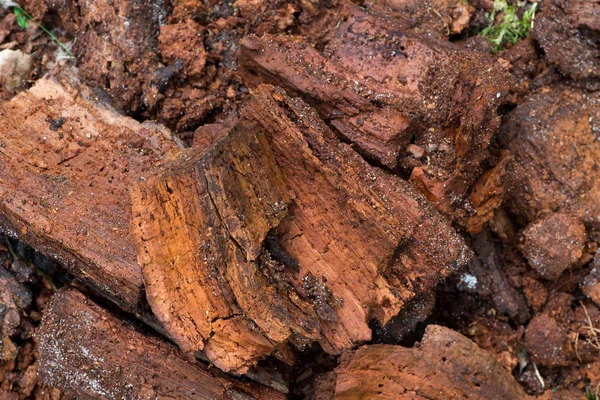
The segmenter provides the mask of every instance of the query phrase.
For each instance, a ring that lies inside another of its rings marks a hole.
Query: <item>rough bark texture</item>
[[[55,295],[36,335],[40,354],[38,373],[43,382],[62,389],[82,399],[143,399],[150,398],[173,399],[284,399],[281,393],[256,385],[241,383],[225,377],[198,364],[189,363],[174,346],[138,330],[135,325],[109,313],[75,290],[66,288]]]
[[[595,177],[599,168],[600,152],[600,144],[597,139],[600,135],[600,94],[558,87],[553,87],[534,94],[525,99],[511,114],[502,128],[501,140],[515,156],[519,174],[509,202],[510,210],[527,221],[533,221],[546,212],[559,212],[580,218],[587,227],[600,228],[600,181]]]
[[[4,231],[29,243],[35,248],[56,259],[75,275],[130,312],[140,313],[144,308],[143,282],[140,268],[137,263],[134,245],[129,233],[131,205],[127,192],[133,181],[138,179],[159,160],[163,159],[167,152],[178,148],[167,129],[151,123],[141,124],[118,113],[98,102],[92,91],[64,76],[58,77],[49,76],[40,80],[32,88],[0,106],[0,141],[2,145],[0,163],[0,222]]]
[[[485,399],[530,399],[508,371],[490,354],[481,349],[469,339],[456,332],[441,326],[429,325],[421,343],[413,348],[387,345],[377,345],[365,346],[343,355],[339,365],[333,372],[322,378],[317,388],[317,400],[338,399],[369,399],[374,398],[397,399],[437,399],[441,400],[460,398]]]
[[[438,281],[468,261],[470,253],[463,241],[437,212],[403,180],[369,165],[347,145],[341,143],[311,108],[300,100],[288,97],[283,90],[269,86],[260,86],[243,112],[241,120],[207,155],[200,148],[192,148],[132,189],[134,215],[132,230],[138,244],[138,258],[143,270],[150,304],[162,323],[183,350],[189,353],[202,349],[216,366],[241,373],[261,357],[272,354],[290,363],[289,343],[300,348],[316,340],[329,353],[336,354],[372,337],[367,322],[373,318],[384,324],[415,296],[432,288]]]
[[[315,324],[298,311],[290,299],[280,299],[259,269],[258,258],[261,252],[261,244],[270,229],[277,225],[286,212],[290,200],[265,138],[242,128],[237,128],[206,155],[203,148],[195,147],[185,152],[157,175],[133,188],[134,217],[132,229],[138,241],[139,260],[144,272],[148,299],[155,313],[181,348],[188,353],[203,349],[212,362],[222,369],[243,372],[261,356],[275,351],[273,343],[262,335],[243,315],[247,315],[278,342],[284,341],[295,329],[299,334],[315,339]]]
[[[241,43],[240,59],[244,79],[251,86],[264,81],[274,83],[302,96],[319,111],[322,116],[342,139],[351,143],[367,158],[388,168],[410,174],[410,180],[439,209],[466,226],[468,216],[478,213],[465,197],[474,181],[481,173],[482,163],[488,156],[488,145],[500,122],[497,110],[508,90],[509,78],[494,61],[478,54],[462,50],[450,44],[427,39],[418,39],[404,34],[402,25],[391,19],[350,6],[347,18],[331,30],[331,39],[321,52],[299,37],[281,36],[246,37]]]

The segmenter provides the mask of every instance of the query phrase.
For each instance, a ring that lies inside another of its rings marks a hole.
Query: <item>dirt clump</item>
[[[522,233],[524,239],[521,248],[523,253],[531,265],[542,277],[552,280],[556,279],[567,269],[575,265],[583,256],[585,248],[586,236],[585,227],[581,221],[563,214],[552,213],[527,226]]]

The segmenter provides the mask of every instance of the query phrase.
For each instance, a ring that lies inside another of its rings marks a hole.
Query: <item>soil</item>
[[[1,236],[0,257],[2,265],[0,272],[0,285],[2,292],[0,303],[0,331],[3,337],[1,351],[0,368],[2,372],[0,376],[0,396],[4,399],[18,399],[29,398],[58,400],[59,399],[72,399],[72,396],[62,393],[59,389],[44,385],[37,378],[38,361],[39,357],[33,335],[38,328],[43,314],[51,297],[63,286],[72,284],[72,278],[55,262],[32,249],[23,243]]]
[[[67,71],[88,86],[97,98],[139,122],[155,121],[168,127],[187,145],[190,158],[217,142],[228,151],[221,139],[234,126],[270,130],[275,160],[283,175],[275,178],[294,188],[298,202],[318,210],[326,208],[327,186],[318,195],[295,183],[305,179],[326,179],[326,171],[371,171],[353,182],[337,181],[353,199],[361,196],[369,178],[377,181],[375,192],[393,216],[379,219],[377,229],[362,221],[358,228],[332,224],[332,253],[317,260],[325,265],[343,264],[344,258],[332,256],[336,246],[355,247],[356,254],[370,262],[370,247],[361,248],[359,233],[369,230],[383,249],[392,235],[408,236],[401,255],[386,247],[389,259],[373,261],[372,281],[382,276],[396,284],[390,291],[407,290],[402,303],[383,306],[363,292],[359,301],[369,303],[371,321],[346,322],[360,331],[338,349],[334,344],[347,326],[331,317],[344,302],[342,284],[325,284],[312,274],[302,282],[292,281],[297,261],[323,243],[322,232],[299,213],[294,220],[278,215],[265,215],[260,238],[268,244],[264,252],[237,226],[217,245],[228,249],[235,240],[254,258],[228,274],[252,275],[259,264],[268,276],[257,275],[253,284],[268,297],[294,286],[304,293],[312,313],[287,319],[294,308],[288,298],[272,304],[284,324],[307,320],[293,329],[295,344],[256,335],[253,323],[234,309],[213,318],[241,322],[259,351],[223,361],[229,342],[217,343],[227,328],[168,325],[171,317],[156,298],[148,300],[171,337],[185,352],[199,351],[193,344],[214,336],[212,349],[225,371],[247,373],[249,360],[279,374],[293,398],[319,398],[319,391],[335,393],[334,382],[364,366],[361,359],[379,353],[418,358],[435,330],[470,348],[456,332],[468,338],[496,362],[520,384],[509,391],[550,399],[581,398],[600,391],[600,222],[600,2],[581,0],[541,0],[531,36],[494,54],[490,42],[476,34],[486,23],[493,1],[315,0],[240,0],[233,2],[209,0],[116,0],[112,1],[26,0],[20,5],[72,47],[77,59],[72,61],[33,23],[23,30],[12,13],[0,8],[0,47],[34,54],[35,64],[20,90],[26,91],[46,74]],[[98,294],[57,264],[16,239],[1,237],[0,242],[0,398],[71,399],[70,395],[39,382],[35,332],[51,297],[61,286],[73,286],[92,297]],[[140,214],[151,207],[152,185],[189,167],[181,156],[166,173],[148,180],[133,200]],[[329,154],[294,160],[295,132],[304,132],[309,145],[320,142]],[[390,259],[425,260],[428,269],[411,271],[418,276],[410,285],[400,281],[403,273]],[[154,259],[141,267],[154,278],[146,283],[151,297],[166,273]],[[446,259],[420,257],[428,245],[464,261],[447,270],[440,267]],[[423,192],[429,203],[409,212],[398,205],[413,201],[412,190]],[[302,226],[309,239],[301,245],[291,245],[294,226]],[[306,102],[298,103],[260,82],[277,85]],[[279,133],[268,124],[285,119],[291,121],[288,131]],[[219,174],[220,155],[211,154],[211,173]],[[255,145],[240,132],[239,152]],[[400,200],[387,202],[393,187],[402,186]],[[495,390],[506,390],[488,374],[483,381]],[[248,171],[258,182],[275,171]],[[15,94],[0,88],[0,102],[7,103]],[[397,53],[411,59],[408,66],[394,64]],[[287,196],[269,187],[263,190],[289,203]],[[365,342],[376,346],[338,355]],[[57,119],[47,122],[54,132],[66,123]],[[358,280],[352,290],[359,294],[367,284]],[[342,210],[345,197],[339,197],[332,208]],[[436,234],[418,233],[422,222]],[[194,211],[211,215],[210,203]],[[316,110],[313,114],[297,111],[308,104]],[[395,232],[393,226],[410,226],[410,232]],[[244,288],[227,288],[240,299]],[[302,168],[313,168],[311,178],[304,177]],[[248,306],[243,315],[263,313]],[[393,83],[380,71],[394,71]],[[222,257],[240,257],[232,251],[224,250]],[[336,211],[331,211],[323,225],[335,219]],[[101,301],[102,307],[118,309],[113,303]],[[187,299],[173,296],[183,309]],[[161,229],[140,225],[140,230]]]

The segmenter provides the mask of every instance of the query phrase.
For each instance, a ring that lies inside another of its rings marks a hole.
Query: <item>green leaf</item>
[[[13,11],[16,17],[17,22],[20,27],[24,29],[28,29],[28,18],[26,14],[19,8],[14,8]]]
[[[17,22],[20,27],[24,29],[27,29],[28,27],[28,21],[26,17],[18,16],[17,17]]]

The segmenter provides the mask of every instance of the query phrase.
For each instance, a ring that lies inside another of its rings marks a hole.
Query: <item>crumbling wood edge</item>
[[[368,321],[375,318],[383,325],[399,312],[408,301],[433,288],[439,280],[468,262],[472,254],[460,236],[442,216],[405,181],[368,164],[352,148],[340,142],[311,107],[298,98],[289,97],[283,89],[267,85],[257,87],[234,128],[207,153],[192,147],[158,168],[131,189],[133,221],[130,228],[138,249],[138,260],[143,272],[150,306],[178,346],[188,355],[202,350],[216,367],[242,375],[261,358],[271,355],[290,365],[294,363],[293,346],[300,350],[317,341],[326,353],[334,355],[372,338]]]
[[[427,327],[423,340],[412,348],[392,345],[375,345],[363,346],[354,351],[349,351],[340,357],[340,363],[336,369],[317,378],[314,390],[314,398],[318,400],[338,400],[382,398],[392,399],[415,398],[437,399],[441,400],[461,398],[484,399],[531,399],[508,370],[490,354],[477,346],[474,342],[457,332],[443,326],[431,325]]]
[[[135,250],[129,235],[130,203],[127,194],[128,187],[148,169],[170,153],[179,149],[180,145],[171,132],[163,126],[150,122],[141,123],[118,113],[109,106],[100,102],[94,92],[70,75],[58,73],[46,75],[27,91],[0,105],[0,138],[2,158],[0,162],[0,229],[11,237],[19,238],[41,252],[59,261],[72,274],[127,311],[135,314],[156,329],[162,330],[146,305],[141,271],[135,260]]]
[[[147,171],[181,149],[181,145],[167,128],[151,122],[140,123],[121,114],[99,101],[95,93],[72,76],[60,73],[43,77],[29,90],[0,105],[0,188],[0,230],[10,236],[24,241],[40,252],[58,261],[76,278],[102,297],[112,301],[125,311],[132,314],[166,337],[170,337],[152,313],[147,303],[142,272],[136,260],[136,252],[129,231],[131,207],[128,191],[134,181],[142,180]],[[247,371],[256,380],[284,389],[284,382],[270,378],[269,371]]]

